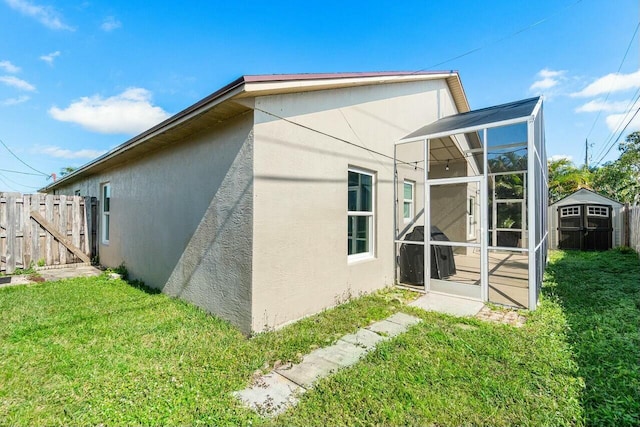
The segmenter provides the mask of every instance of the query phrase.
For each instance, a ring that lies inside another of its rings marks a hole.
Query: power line
[[[41,176],[41,174],[39,172],[38,174],[27,172],[13,170],[5,169],[0,169],[1,172],[13,173],[26,175],[35,176]]]
[[[638,30],[640,27],[640,21],[636,26],[630,41],[620,64],[616,72],[616,76],[619,74],[625,61],[629,51],[637,34]],[[588,139],[601,115],[603,109],[600,109],[588,133],[586,138]],[[603,105],[607,102],[613,88],[613,84],[615,80],[615,76],[611,83],[608,91],[604,100]],[[611,134],[615,134],[615,130],[614,132]],[[604,150],[604,146],[602,150],[600,151]],[[606,148],[606,142],[605,145]]]
[[[8,184],[0,177],[0,182],[1,182],[11,190],[16,192],[20,192]]]
[[[596,156],[598,160],[596,161],[596,165],[602,161],[613,145],[618,141],[613,139],[615,135],[622,126],[625,120],[629,115],[633,109],[633,108],[640,99],[640,88],[638,88],[632,97],[627,105],[624,110],[625,112],[621,117],[616,128],[612,131],[600,150]],[[606,150],[606,153],[602,153]]]
[[[606,151],[602,157],[602,160],[609,153],[611,149],[620,138],[629,125],[638,114],[640,111],[640,107],[638,107],[635,112],[633,116],[632,116],[618,135],[613,144],[611,144],[607,151]]]
[[[32,189],[39,189],[39,187],[35,187],[22,184],[11,179],[5,175],[1,173],[0,172],[0,177],[1,177],[14,184],[17,185],[27,188]]]
[[[547,21],[557,15],[575,6],[584,0],[577,0],[577,1],[553,13],[514,32],[490,42],[470,50],[441,62],[437,63],[426,68],[421,69],[415,72],[416,73],[428,70],[472,54],[485,48],[509,39],[533,28]]]
[[[47,174],[36,169],[31,166],[21,159],[14,153],[9,148],[0,138],[0,144],[2,144],[9,153],[19,161],[30,169],[41,174],[42,175],[46,177],[50,177],[51,175],[52,174]]]

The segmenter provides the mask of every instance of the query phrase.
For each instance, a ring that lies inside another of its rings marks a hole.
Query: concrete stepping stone
[[[250,387],[242,391],[232,393],[241,401],[255,411],[263,415],[276,415],[282,412],[288,407],[296,404],[298,400],[297,396],[305,391],[302,387],[282,376],[276,372],[272,372],[261,377]]]
[[[402,313],[396,313],[388,318],[374,323],[368,327],[359,329],[356,333],[343,336],[333,345],[316,350],[303,357],[302,362],[287,368],[277,368],[272,372],[262,376],[255,381],[253,385],[242,391],[232,393],[247,406],[262,415],[270,416],[277,415],[298,402],[298,396],[313,387],[314,383],[320,379],[328,376],[339,369],[353,365],[358,361],[368,352],[373,350],[379,342],[387,340],[404,332],[411,326],[421,321],[421,319]]]
[[[363,347],[368,350],[374,349],[379,342],[389,338],[384,337],[374,332],[367,329],[360,329],[354,334],[349,334],[342,337],[339,341],[343,341],[358,346]]]

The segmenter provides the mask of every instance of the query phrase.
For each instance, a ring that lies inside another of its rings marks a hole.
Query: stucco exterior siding
[[[161,289],[167,294],[182,298],[237,325],[244,332],[249,334],[251,315],[253,161],[253,113],[247,113],[213,128],[206,128],[197,134],[133,161],[61,188],[58,192],[70,194],[79,189],[81,194],[99,196],[101,183],[109,182],[111,186],[110,238],[108,244],[99,243],[100,264],[114,267],[124,262],[132,278],[143,280],[147,285]]]
[[[393,147],[396,141],[424,124],[456,111],[445,81],[423,81],[261,97],[255,100],[254,188],[252,326],[257,331],[270,327],[276,327],[335,305],[348,296],[371,291],[393,283],[394,271]],[[375,175],[375,254],[374,258],[349,263],[347,253],[347,180],[349,166],[367,170]],[[343,139],[390,156],[384,157],[347,144],[330,136]],[[277,118],[273,114],[316,130],[311,130]]]

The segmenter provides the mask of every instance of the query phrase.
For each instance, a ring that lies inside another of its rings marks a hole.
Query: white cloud
[[[612,93],[640,87],[640,70],[629,74],[611,73],[597,79],[580,91],[571,94],[572,97],[587,97],[596,96],[610,92]]]
[[[82,149],[73,151],[55,146],[44,147],[38,148],[38,152],[46,154],[56,158],[73,159],[92,159],[97,157],[105,153],[107,151],[102,150]]]
[[[0,61],[0,69],[4,70],[5,72],[13,74],[18,73],[20,72],[20,68],[14,65],[9,61]]]
[[[575,109],[575,112],[596,112],[600,111],[611,112],[616,112],[625,111],[625,110],[629,104],[629,101],[620,101],[614,102],[608,101],[606,102],[600,99],[596,99],[588,102]]]
[[[74,31],[74,29],[63,22],[59,13],[53,8],[49,6],[43,6],[35,4],[25,0],[4,0],[10,7],[26,16],[32,17],[48,28],[56,30],[65,30]]]
[[[151,105],[151,92],[143,88],[129,88],[122,93],[105,99],[97,95],[89,97],[83,97],[71,103],[67,108],[61,109],[55,106],[50,109],[49,113],[55,120],[76,123],[91,131],[112,134],[120,133],[129,134],[135,134],[145,130],[168,118],[171,115],[159,107]]]
[[[8,98],[0,101],[0,105],[5,106],[10,106],[20,104],[25,102],[29,100],[31,98],[27,95],[23,95],[15,98]]]
[[[46,62],[50,65],[54,65],[53,64],[55,58],[60,56],[61,55],[60,51],[54,51],[56,52],[48,53],[50,54],[40,56],[40,59]]]
[[[621,130],[636,112],[640,107],[640,100],[636,100],[635,104],[627,110],[623,110],[621,113],[608,115],[605,120],[608,127],[611,132],[617,132]],[[625,132],[627,134],[636,131],[640,130],[640,113],[635,116],[635,117],[629,124]]]
[[[557,155],[553,155],[548,157],[548,161],[556,161],[565,159],[571,161],[573,161],[573,157],[570,155],[561,154]]]
[[[529,90],[532,92],[541,92],[552,88],[558,85],[565,78],[564,75],[567,71],[561,70],[554,71],[547,68],[544,68],[537,73],[538,80],[537,80],[530,86]]]
[[[14,76],[0,76],[0,82],[1,82],[8,86],[14,87],[21,90],[28,91],[35,91],[36,87],[26,81],[21,79]]]
[[[110,15],[109,17],[106,17],[100,27],[104,31],[109,32],[119,28],[122,26],[122,23]]]

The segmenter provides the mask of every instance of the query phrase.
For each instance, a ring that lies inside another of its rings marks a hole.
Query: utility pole
[[[586,137],[585,142],[585,157],[584,166],[587,171],[589,166],[588,163],[588,140]]]

